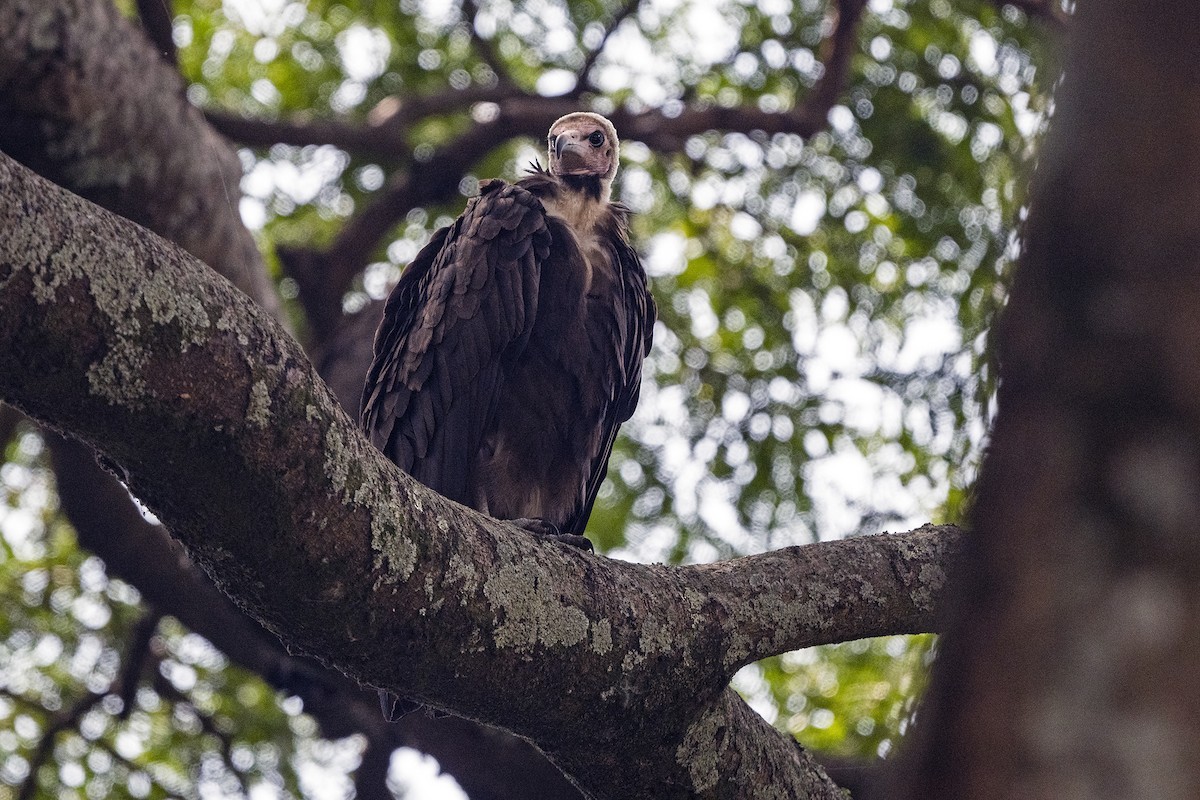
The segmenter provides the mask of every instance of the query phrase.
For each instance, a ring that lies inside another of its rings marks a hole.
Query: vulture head
[[[619,141],[614,127],[610,121],[601,115],[589,112],[575,112],[557,119],[550,128],[548,138],[548,155],[551,173],[558,176],[598,176],[605,189],[609,187],[616,173],[619,153]]]

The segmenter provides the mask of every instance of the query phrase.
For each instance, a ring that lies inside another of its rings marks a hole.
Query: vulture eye
[[[597,130],[591,134],[588,138],[589,143],[594,147],[599,147],[605,142],[605,134],[601,131]]]

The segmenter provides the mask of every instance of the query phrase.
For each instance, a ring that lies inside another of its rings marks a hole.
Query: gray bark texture
[[[790,549],[716,565],[678,568],[617,562],[544,541],[444,500],[402,474],[365,441],[294,342],[269,315],[201,263],[134,224],[103,211],[3,157],[0,170],[0,396],[33,417],[98,448],[226,593],[294,649],[311,654],[357,679],[516,733],[533,742],[587,794],[596,797],[837,797],[838,791],[804,750],[769,727],[726,687],[732,672],[757,658],[813,644],[878,634],[929,630],[958,535],[953,529],[933,529]]]
[[[366,737],[373,764],[403,745],[434,755],[444,773],[452,775],[472,800],[518,800],[531,796],[561,799],[579,796],[561,773],[525,742],[499,730],[457,717],[434,718],[415,713],[392,725],[382,717],[376,693],[362,689],[355,681],[306,657],[289,654],[280,642],[223,595],[160,525],[148,523],[123,486],[97,465],[93,450],[77,442],[51,435],[47,436],[60,504],[75,530],[81,546],[103,558],[108,572],[136,586],[147,603],[158,612],[172,615],[191,630],[204,636],[235,663],[259,675],[280,691],[303,699],[305,712],[317,720],[325,737],[338,738],[358,732]],[[357,798],[392,798],[382,778],[360,767],[354,775]],[[19,416],[10,406],[0,406],[0,410]]]
[[[149,42],[141,30],[122,17],[112,2],[97,0],[0,0],[0,148],[53,181],[170,239],[209,264],[270,311],[279,314],[279,305],[252,235],[243,227],[238,211],[241,171],[237,156],[186,99],[183,81]]]
[[[983,471],[971,537],[949,606],[956,611],[918,727],[919,735],[897,798],[1179,799],[1200,797],[1200,479],[1200,149],[1200,32],[1193,3],[1175,1],[1149,4],[1080,2],[1056,113],[1035,181],[1024,254],[1000,331],[1000,392],[991,450]]]

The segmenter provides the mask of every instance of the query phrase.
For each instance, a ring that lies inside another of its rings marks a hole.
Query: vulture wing
[[[606,346],[619,357],[619,372],[611,402],[607,407],[597,449],[593,456],[583,504],[564,532],[582,534],[592,511],[597,494],[606,474],[611,453],[620,425],[631,417],[638,403],[643,359],[650,352],[656,312],[654,300],[648,290],[644,268],[636,251],[629,243],[624,232],[624,208],[618,205],[613,211],[620,216],[620,226],[616,225],[606,238],[610,259],[619,266],[621,298],[615,312],[615,324],[609,332],[613,339]]]
[[[548,255],[551,239],[542,205],[529,191],[498,181],[487,181],[453,225],[438,232],[407,268],[388,299],[375,340],[375,355],[364,385],[362,427],[373,443],[406,472],[442,495],[471,506],[473,498],[467,497],[475,457],[494,409],[505,365],[523,351],[531,330],[537,306],[540,262]]]

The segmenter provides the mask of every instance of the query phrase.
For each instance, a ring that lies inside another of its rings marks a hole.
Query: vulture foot
[[[594,548],[590,540],[581,535],[561,533],[556,525],[540,518],[518,518],[510,521],[514,524],[538,536],[550,539],[590,552],[594,552]]]

